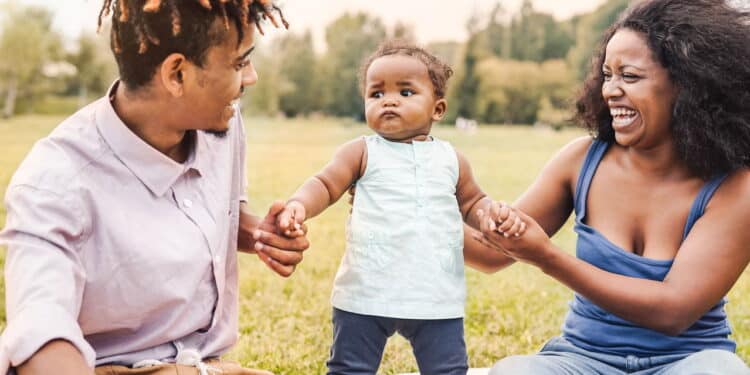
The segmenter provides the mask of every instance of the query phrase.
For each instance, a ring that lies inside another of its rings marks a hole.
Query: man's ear
[[[438,121],[442,120],[446,113],[447,107],[447,100],[443,98],[437,100],[435,104],[432,116],[432,120],[434,121]]]
[[[179,97],[183,95],[184,91],[184,84],[188,62],[184,55],[177,53],[172,53],[166,57],[160,66],[158,72],[161,81],[165,89],[174,97]]]

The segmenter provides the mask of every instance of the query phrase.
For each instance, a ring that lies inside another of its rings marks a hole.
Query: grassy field
[[[305,260],[291,278],[285,279],[276,276],[253,256],[241,255],[241,338],[238,345],[229,356],[247,365],[272,370],[279,374],[323,374],[331,337],[329,296],[333,278],[343,252],[343,228],[348,209],[346,203],[340,202],[309,223],[312,246],[306,253]],[[471,367],[487,367],[505,355],[535,352],[548,337],[558,334],[571,292],[537,270],[526,265],[515,265],[491,276],[470,269],[467,273],[468,294],[465,327]],[[364,126],[335,120],[296,120],[280,121],[248,118],[248,164],[251,206],[258,212],[264,211],[274,199],[285,199],[307,177],[325,164],[338,144],[369,131]],[[468,156],[481,187],[495,199],[514,200],[533,179],[546,160],[563,144],[582,133],[571,130],[559,132],[521,127],[484,127],[474,134],[461,133],[452,128],[436,128],[435,135],[450,141]],[[8,121],[0,121],[0,194],[3,194],[13,172],[35,140],[47,134],[61,117],[22,117]],[[730,293],[728,309],[740,355],[746,362],[750,361],[750,272],[746,272]],[[386,374],[417,370],[407,341],[395,336],[388,343],[380,371]],[[575,237],[567,225],[554,240],[567,251],[572,251]],[[4,224],[5,210],[0,205],[0,225]],[[3,304],[0,321],[6,321]]]

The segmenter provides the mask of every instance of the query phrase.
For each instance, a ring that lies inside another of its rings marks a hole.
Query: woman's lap
[[[741,359],[734,353],[722,350],[705,350],[689,355],[668,355],[649,357],[619,356],[587,351],[573,345],[560,336],[549,341],[538,354],[530,355],[520,355],[507,357],[496,363],[489,373],[491,375],[511,374],[560,375],[599,374],[676,375],[690,374],[713,375],[749,375],[750,371]]]

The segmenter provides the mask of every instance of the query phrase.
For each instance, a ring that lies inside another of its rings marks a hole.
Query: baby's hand
[[[303,228],[303,223],[306,217],[306,212],[304,207],[299,201],[289,201],[281,213],[277,217],[277,225],[280,231],[286,236],[292,238],[303,236],[305,232]]]
[[[515,209],[502,202],[492,202],[488,210],[488,228],[501,234],[505,237],[520,237],[525,231],[527,226]]]

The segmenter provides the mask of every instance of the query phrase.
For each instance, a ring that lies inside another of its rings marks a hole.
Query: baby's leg
[[[399,320],[398,332],[410,341],[421,373],[426,374],[465,375],[468,370],[468,358],[464,338],[463,321],[462,317],[454,319],[424,320]]]
[[[333,313],[333,342],[330,353],[330,357],[327,363],[328,375],[376,374],[380,364],[387,339],[395,332],[395,319],[364,315],[352,313],[334,308]]]

